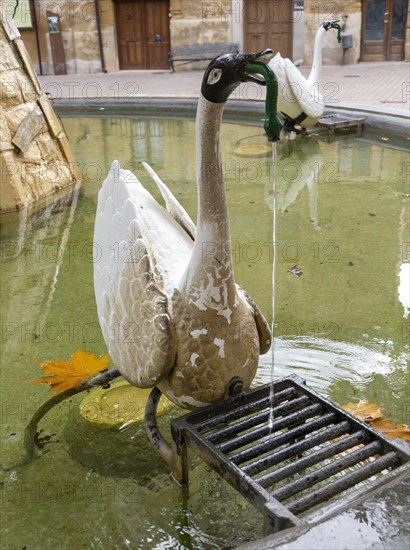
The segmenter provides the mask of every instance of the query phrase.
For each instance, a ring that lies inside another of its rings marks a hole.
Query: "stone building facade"
[[[408,0],[307,0],[301,1],[283,0],[30,0],[20,0],[20,12],[16,16],[23,20],[19,28],[38,72],[49,74],[109,72],[128,69],[141,70],[167,69],[169,65],[169,51],[177,46],[201,43],[237,43],[240,51],[256,51],[265,47],[281,51],[282,55],[309,65],[312,61],[314,36],[323,19],[333,14],[345,25],[343,48],[329,32],[323,44],[323,63],[328,64],[355,63],[365,61],[410,59],[410,21]],[[202,68],[203,64],[180,64],[177,70]],[[12,12],[16,0],[3,0]]]
[[[312,46],[318,22],[334,13],[344,27],[343,34],[352,38],[347,41],[351,47],[345,49],[341,48],[327,36],[323,45],[323,64],[329,64],[356,63],[360,61],[393,61],[410,60],[410,3],[406,0],[339,0],[335,1],[321,0],[304,0],[304,64],[310,64],[313,56]]]

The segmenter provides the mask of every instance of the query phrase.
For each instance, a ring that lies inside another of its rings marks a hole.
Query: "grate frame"
[[[338,512],[407,471],[410,464],[410,447],[400,440],[389,439],[346,411],[308,387],[302,378],[294,374],[274,382],[274,417],[271,431],[268,425],[271,385],[266,384],[172,420],[171,433],[181,460],[184,481],[188,482],[188,469],[187,448],[191,449],[263,514],[265,534],[315,521],[318,516],[322,520]],[[326,481],[346,469],[356,466],[374,455],[373,461],[329,482]],[[336,461],[328,463],[312,472],[305,473],[306,469],[334,456]],[[275,484],[297,474],[301,466],[303,472],[299,478],[277,488]],[[281,502],[311,489],[311,491],[288,503]],[[296,457],[294,463],[280,464],[291,457]],[[336,456],[354,446],[353,450],[345,456]],[[313,487],[318,483],[327,483],[318,489]],[[369,481],[374,475],[383,472],[381,476]],[[332,497],[340,497],[337,501],[328,502]],[[326,444],[324,448],[315,449],[319,444]],[[279,465],[273,472],[265,471]],[[348,489],[353,489],[349,494],[342,495]],[[309,450],[313,451],[309,455],[302,454]],[[356,449],[357,444],[363,445]]]
[[[324,115],[319,119],[318,126],[326,128],[332,134],[334,134],[335,130],[338,129],[356,128],[356,132],[357,136],[361,135],[363,131],[364,121],[365,121],[364,117],[353,117],[334,113],[330,114]]]

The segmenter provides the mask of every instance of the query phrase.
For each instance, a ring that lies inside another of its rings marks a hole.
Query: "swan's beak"
[[[249,57],[249,61],[254,61],[262,63],[268,64],[270,60],[274,57],[274,55],[273,51],[269,48],[270,49],[265,49],[260,52],[253,54],[249,54],[245,55],[245,57]]]
[[[323,27],[327,30],[330,28],[336,28],[332,26],[337,23],[341,20],[337,19],[327,19],[325,18],[322,24]]]
[[[337,39],[339,43],[342,41],[342,29],[340,25],[338,24],[339,20],[340,19],[327,19],[329,20],[325,20],[322,24],[323,28],[327,31],[332,28],[337,29],[338,31]]]
[[[265,85],[266,84],[265,80],[257,75],[256,76],[252,76],[248,73],[247,68],[247,64],[255,62],[256,63],[260,63],[266,65],[268,64],[270,60],[274,57],[274,52],[270,49],[266,49],[254,54],[243,54],[243,60],[246,64],[245,63],[244,81],[250,81],[255,82],[261,85]]]
[[[238,56],[241,60],[243,62],[249,62],[254,61],[263,63],[267,64],[272,59],[274,55],[272,49],[268,48],[270,49],[265,49],[260,52],[252,54],[238,54]]]

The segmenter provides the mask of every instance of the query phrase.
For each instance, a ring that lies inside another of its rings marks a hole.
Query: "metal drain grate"
[[[345,130],[348,128],[356,128],[357,137],[361,135],[363,129],[364,119],[363,117],[353,117],[344,115],[334,114],[329,114],[321,117],[318,123],[318,126],[327,128],[333,135],[336,129],[341,129]]]
[[[300,377],[294,375],[276,382],[274,386],[273,421],[270,423],[270,384],[268,384],[176,419],[172,421],[171,428],[187,479],[187,465],[186,448],[190,447],[236,489],[264,514],[266,532],[275,531],[300,524],[302,515],[304,521],[309,521],[309,515],[318,510],[318,506],[325,503],[333,513],[378,486],[397,476],[405,467],[399,468],[410,460],[409,447],[402,442],[390,440],[307,387]],[[338,504],[333,503],[338,498]]]

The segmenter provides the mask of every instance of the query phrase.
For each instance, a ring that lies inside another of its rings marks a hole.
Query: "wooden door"
[[[169,0],[118,0],[116,6],[117,36],[118,44],[120,69],[136,70],[159,69],[168,68],[169,64],[170,37],[169,28]]]
[[[54,75],[66,75],[67,73],[64,48],[61,32],[60,21],[60,16],[57,14],[47,10],[46,13],[48,30],[49,34],[51,51],[52,55],[54,71]]]
[[[400,61],[404,59],[404,50],[408,0],[364,0],[362,6],[362,28],[361,51],[361,61]]]
[[[143,6],[142,2],[125,2],[119,1],[116,7],[117,29],[117,33],[120,69],[145,69],[145,57],[143,47]]]
[[[287,0],[266,0],[258,2],[254,0],[244,0],[243,7],[244,51],[250,53],[260,51],[266,48],[271,48],[275,53],[279,50],[283,57],[287,57],[292,58],[293,30],[293,1]]]

